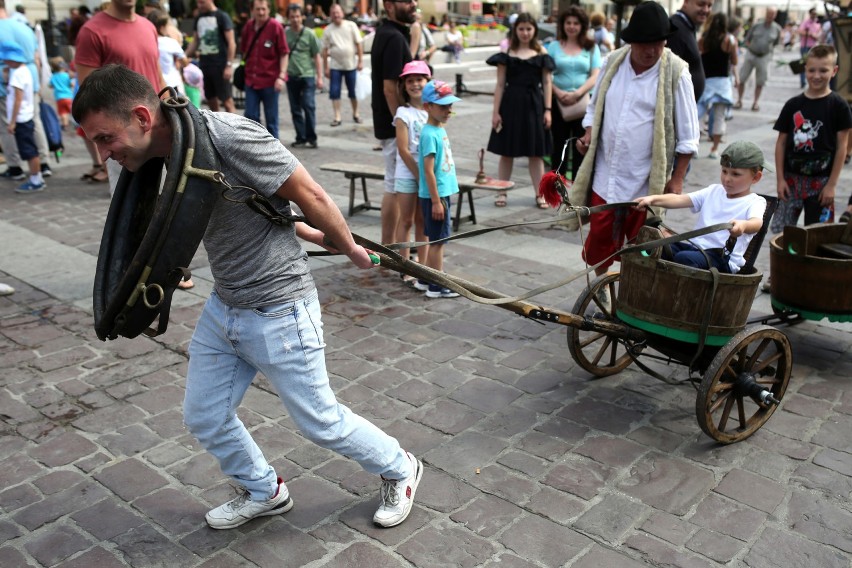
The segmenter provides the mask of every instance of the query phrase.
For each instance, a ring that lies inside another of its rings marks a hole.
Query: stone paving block
[[[629,476],[619,483],[619,489],[650,506],[677,515],[684,515],[711,488],[715,485],[713,474],[706,470],[679,459],[673,459],[659,453],[652,453],[642,457],[631,467]]]
[[[515,520],[523,515],[523,510],[510,502],[491,495],[483,495],[464,508],[450,515],[450,519],[463,525],[468,529],[486,538],[492,537],[513,524]]]
[[[426,568],[449,567],[467,568],[477,566],[483,563],[492,556],[495,551],[495,546],[487,540],[479,537],[472,533],[456,526],[440,527],[428,527],[421,531],[416,538],[412,538],[397,547],[397,552],[404,557],[415,566]]]
[[[819,424],[820,420],[807,416],[798,415],[791,412],[775,412],[772,417],[762,428],[774,433],[797,440],[804,441],[809,441],[812,435],[814,428]]]
[[[0,547],[0,565],[18,568],[33,568],[34,564],[30,563],[21,552],[9,546]]]
[[[231,547],[233,542],[241,536],[243,532],[247,532],[256,527],[264,526],[264,522],[270,522],[269,516],[263,522],[253,523],[249,523],[238,530],[217,530],[209,528],[203,518],[202,519],[197,529],[183,537],[178,541],[182,546],[200,557],[205,558],[215,554],[219,551]],[[247,564],[244,558],[242,561],[243,565]]]
[[[23,400],[29,405],[35,408],[41,408],[50,404],[54,404],[60,401],[64,395],[61,391],[51,388],[40,388],[29,391],[23,395]]]
[[[543,423],[536,426],[535,430],[557,438],[573,445],[583,439],[590,430],[586,427],[560,417],[554,416]]]
[[[24,546],[29,553],[40,563],[45,566],[53,566],[75,554],[92,546],[92,541],[72,528],[64,525],[58,525],[34,535]]]
[[[631,410],[587,397],[584,397],[568,405],[558,413],[560,416],[601,431],[617,434],[624,434],[631,430],[633,425],[641,421],[645,416],[642,412]]]
[[[184,389],[174,385],[166,385],[128,397],[127,402],[153,415],[172,409],[177,401],[182,401],[184,397]]]
[[[191,566],[196,560],[196,556],[181,546],[172,542],[169,537],[165,536],[147,524],[129,530],[117,536],[113,539],[116,549],[123,554],[125,562],[134,568],[139,568],[153,566]]]
[[[784,410],[807,417],[824,418],[828,417],[832,411],[832,402],[813,398],[795,393],[784,397]]]
[[[359,566],[393,566],[399,564],[399,559],[371,543],[359,542],[352,544],[340,552],[335,554],[328,562],[323,565],[327,568],[349,568]]]
[[[588,438],[575,448],[574,452],[609,466],[621,468],[628,466],[649,449],[629,441],[605,436],[597,436]]]
[[[852,553],[852,514],[832,503],[815,495],[801,491],[794,490],[788,505],[787,525],[794,531],[812,540],[838,549],[847,553]],[[848,505],[848,500],[842,502]]]
[[[850,441],[848,433],[852,428],[852,416],[838,416],[834,419],[825,421],[814,436],[812,442],[835,450],[852,453],[852,441]]]
[[[522,392],[514,388],[502,384],[498,382],[482,378],[473,378],[450,394],[450,398],[486,414],[497,411],[510,404],[520,396]]]
[[[540,394],[556,390],[568,377],[563,373],[553,369],[542,368],[523,374],[514,382],[514,386],[530,394]]]
[[[451,364],[454,370],[465,374],[463,375],[459,374],[458,379],[453,386],[467,380],[467,374],[489,378],[513,386],[522,374],[518,371],[504,366],[497,363],[494,358],[500,355],[497,352],[485,354],[479,352],[484,349],[480,346],[477,351],[471,354],[474,359],[468,359],[462,358],[451,361]]]
[[[327,545],[332,544],[343,545],[347,545],[359,538],[358,534],[343,523],[335,521],[321,526],[316,529],[309,532],[310,535],[318,539]]]
[[[676,566],[680,568],[710,568],[714,564],[697,556],[677,551],[666,543],[642,534],[636,534],[625,540],[625,547],[636,551],[653,566]]]
[[[101,547],[95,547],[73,558],[62,563],[62,568],[122,568],[127,565],[110,552]]]
[[[496,412],[490,414],[479,422],[476,426],[476,429],[491,436],[509,439],[514,437],[522,433],[529,431],[538,423],[539,417],[536,411],[520,406],[517,400],[513,404]]]
[[[685,438],[674,433],[648,426],[641,426],[631,432],[626,436],[630,439],[645,446],[653,448],[665,453],[673,453],[678,448]]]
[[[750,541],[767,517],[766,513],[755,510],[747,506],[717,494],[709,494],[698,506],[690,520],[693,524],[710,529],[743,541]]]
[[[416,495],[416,503],[420,503],[424,506],[443,513],[448,513],[456,510],[468,503],[481,493],[467,483],[457,478],[452,477],[437,469],[428,468],[424,473]]]
[[[807,566],[826,568],[848,568],[849,564],[848,556],[837,550],[813,542],[798,535],[768,527],[760,535],[754,545],[743,560],[744,565],[750,568],[801,568]]]
[[[147,520],[124,505],[115,502],[111,499],[105,499],[91,506],[73,513],[70,517],[75,520],[80,528],[85,530],[101,541],[105,541],[134,528],[147,524]]]
[[[90,473],[106,463],[110,462],[112,458],[102,452],[98,452],[75,462],[74,465],[86,473]]]
[[[33,483],[43,494],[48,495],[67,489],[86,479],[78,472],[74,470],[54,470],[44,476],[34,480]]]
[[[312,443],[305,443],[286,453],[286,458],[306,469],[311,469],[337,456],[334,452],[318,446]]]
[[[481,340],[491,335],[493,331],[492,327],[461,319],[450,319],[449,318],[435,322],[431,328],[447,337],[454,337],[461,338],[472,341]]]
[[[79,406],[68,401],[62,401],[58,403],[48,405],[41,409],[41,413],[49,419],[56,421],[67,421],[75,419],[81,415],[85,414],[85,410]]]
[[[105,497],[107,493],[102,487],[92,481],[86,481],[73,487],[46,497],[40,501],[36,502],[16,511],[12,516],[15,521],[30,530],[35,530],[43,525],[56,520],[70,513],[87,507]]]
[[[790,477],[791,481],[807,489],[815,490],[834,499],[845,500],[852,492],[852,478],[840,474],[832,470],[828,469],[808,463],[803,463],[794,471]]]
[[[496,465],[491,465],[480,469],[480,473],[469,479],[471,484],[487,493],[491,493],[515,503],[526,501],[528,495],[536,492],[537,484],[523,476],[516,475],[513,471]]]
[[[797,460],[808,460],[814,451],[813,445],[811,444],[781,436],[763,428],[749,438],[750,442],[755,445],[768,451],[785,455]]]
[[[534,431],[523,436],[516,442],[515,446],[519,449],[550,461],[556,461],[572,449],[572,444],[563,439],[559,438],[539,432]]]
[[[497,462],[506,467],[534,478],[541,477],[552,464],[548,461],[531,455],[525,452],[510,451],[498,458]]]
[[[595,543],[588,552],[571,565],[574,568],[595,568],[608,567],[629,568],[642,568],[649,565],[644,562],[631,558],[622,552],[605,548]]]
[[[678,547],[682,546],[698,528],[679,517],[662,512],[655,512],[640,526],[641,530],[666,541]]]
[[[445,338],[435,342],[431,345],[416,349],[414,353],[430,361],[437,363],[445,363],[463,355],[472,349],[473,345],[467,341],[463,341],[458,338]]]
[[[581,514],[588,507],[588,503],[566,493],[551,488],[544,485],[539,492],[533,495],[525,505],[526,508],[533,513],[543,516],[560,524],[568,525]]]
[[[141,496],[149,493],[168,484],[168,480],[161,475],[154,469],[136,459],[126,459],[107,467],[94,474],[94,478],[126,501],[131,501]]]
[[[344,511],[340,515],[339,520],[347,526],[370,539],[375,540],[386,546],[395,547],[419,531],[434,520],[434,514],[418,505],[420,490],[418,489],[416,502],[405,522],[389,529],[375,526],[372,521],[373,516],[378,506],[378,500],[363,501]]]
[[[730,561],[745,547],[745,543],[741,541],[714,531],[704,529],[700,529],[686,544],[686,548],[709,558],[717,562],[724,564]]]
[[[626,534],[650,514],[651,510],[646,506],[619,494],[609,494],[582,515],[572,526],[580,531],[601,539],[608,543],[615,544],[621,543]]]
[[[427,462],[447,472],[458,476],[469,481],[474,480],[476,468],[482,468],[494,461],[498,454],[506,448],[506,442],[477,432],[467,431],[456,436],[442,446],[430,451],[424,456]]]
[[[38,490],[28,483],[22,483],[0,492],[0,508],[7,512],[11,512],[41,500],[42,496],[40,495]]]
[[[499,537],[498,541],[520,557],[549,566],[560,566],[568,564],[594,541],[571,529],[544,518],[532,515],[526,515],[518,520],[511,530],[506,531]]]
[[[600,491],[616,474],[616,470],[583,457],[571,455],[569,459],[553,467],[549,474],[545,478],[543,483],[549,486],[572,494],[584,499],[588,500],[597,495]]]
[[[34,368],[40,371],[46,372],[65,367],[79,365],[98,357],[99,356],[86,345],[76,348],[62,351],[34,359],[31,364]]]
[[[786,495],[786,487],[772,480],[737,469],[735,469],[726,474],[714,491],[726,496],[737,502],[745,504],[770,514],[774,512]]]
[[[113,433],[106,434],[97,438],[97,441],[112,454],[117,457],[126,456],[130,457],[150,449],[160,444],[163,440],[159,435],[140,424],[132,424],[132,425],[121,428]]]
[[[97,434],[109,433],[114,431],[131,423],[136,423],[142,421],[145,417],[144,413],[140,410],[131,405],[120,402],[111,406],[92,412],[73,421],[72,425],[82,431]]]
[[[749,459],[742,463],[742,467],[746,470],[750,471],[764,477],[777,480],[788,479],[792,471],[796,469],[801,463],[786,456],[769,452],[759,448],[752,447],[749,453]]]
[[[143,454],[144,459],[157,468],[163,468],[182,460],[190,456],[191,452],[181,445],[172,443],[166,443],[152,449]]]
[[[335,457],[322,465],[313,469],[313,473],[323,478],[336,484],[340,483],[345,479],[355,474],[364,471],[356,461],[337,456],[335,453]],[[371,475],[371,479],[375,482],[375,476]]]
[[[16,538],[23,534],[20,527],[6,520],[0,520],[0,543],[4,543]]]
[[[4,421],[11,423],[23,423],[37,419],[39,415],[35,410],[25,403],[12,397],[10,393],[5,389],[0,390],[0,414],[4,417]]]
[[[386,391],[387,395],[400,400],[413,406],[419,407],[428,402],[433,400],[442,394],[444,389],[432,384],[416,379],[412,379],[396,387]]]
[[[204,516],[209,508],[185,491],[180,491],[170,487],[166,487],[134,501],[133,506],[149,518],[160,524],[164,531],[172,535],[180,535],[197,529],[204,524]]]
[[[483,415],[462,404],[452,401],[442,399],[408,414],[409,419],[444,433],[452,435],[459,434],[469,428],[484,416]]]
[[[56,467],[63,466],[90,455],[97,450],[97,446],[86,438],[72,431],[67,431],[30,450],[28,454],[48,467]]]
[[[145,426],[156,433],[160,437],[161,441],[164,440],[178,438],[184,436],[188,436],[188,430],[183,421],[183,417],[182,408],[179,407],[148,418],[144,422]]]
[[[46,342],[65,336],[67,332],[61,328],[51,324],[43,320],[39,320],[35,322],[4,328],[0,333],[15,342],[16,344],[32,348],[36,348]]]
[[[500,555],[495,559],[489,560],[482,568],[538,568],[538,565],[518,557],[512,554],[505,553]]]
[[[308,476],[303,476],[288,483],[290,494],[295,503],[294,507],[287,515],[287,521],[297,527],[302,528],[312,527],[323,519],[350,506],[355,502],[355,498],[350,494],[341,490],[335,485],[319,478]]]
[[[212,455],[204,451],[200,451],[188,461],[179,463],[167,470],[170,474],[174,476],[183,484],[193,486],[203,490],[220,483],[225,479],[229,479],[224,476],[219,467],[218,462]]]

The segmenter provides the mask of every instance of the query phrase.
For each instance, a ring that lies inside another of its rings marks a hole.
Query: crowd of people
[[[342,85],[346,84],[353,123],[361,123],[356,86],[365,64],[361,33],[336,4],[326,18],[317,8],[291,4],[286,11],[287,27],[271,15],[269,0],[254,0],[239,9],[237,23],[212,0],[200,0],[188,47],[171,17],[153,0],[138,14],[135,0],[111,0],[95,15],[73,14],[67,26],[74,50],[69,66],[56,62],[51,80],[61,115],[73,114],[94,163],[83,179],[115,185],[122,167],[134,172],[149,159],[173,156],[171,128],[157,94],[165,87],[202,89],[209,108],[201,115],[234,196],[217,201],[204,239],[215,287],[205,306],[190,345],[184,408],[185,425],[242,490],[239,496],[207,512],[206,522],[215,529],[231,529],[260,516],[283,514],[294,506],[287,487],[235,413],[258,370],[270,380],[300,431],[315,443],[357,461],[365,470],[381,476],[381,501],[372,521],[383,528],[398,525],[409,516],[424,465],[399,442],[337,401],[326,373],[319,301],[299,238],[345,256],[363,270],[375,266],[369,251],[356,244],[337,206],[288,148],[317,148],[315,92],[328,81],[335,128],[343,122]],[[687,207],[699,214],[698,227],[734,220],[731,229],[674,249],[672,259],[693,266],[737,273],[750,238],[762,228],[765,201],[750,190],[772,167],[754,144],[737,140],[720,149],[730,108],[741,108],[745,82],[756,73],[755,111],[775,47],[784,39],[772,8],[740,38],[738,24],[712,11],[713,0],[688,0],[671,16],[653,0],[637,5],[618,42],[607,30],[608,19],[573,5],[555,16],[556,40],[541,44],[537,19],[525,12],[513,17],[506,49],[488,58],[497,75],[487,149],[499,156],[498,177],[510,179],[515,158],[526,157],[538,207],[548,207],[538,188],[547,166],[571,179],[571,203],[595,207],[582,255],[602,275],[623,243],[636,237],[651,207]],[[416,240],[431,243],[415,251],[420,264],[443,271],[444,238],[450,234],[451,199],[460,192],[446,125],[459,101],[448,84],[435,80],[427,61],[434,51],[413,1],[386,1],[370,54],[373,128],[385,163],[381,242],[409,242],[413,227]],[[845,159],[852,118],[847,102],[831,91],[830,82],[837,72],[837,54],[812,16],[799,27],[803,57],[803,93],[787,102],[773,127],[778,133],[774,158],[777,193],[782,202],[774,228],[796,223],[803,211],[806,223],[833,221],[837,180]],[[50,174],[34,96],[40,90],[33,31],[9,16],[0,0],[0,57],[8,71],[0,92],[0,139],[8,168],[0,177],[23,181],[19,193],[42,191]],[[720,161],[720,182],[686,195],[682,191],[691,160],[697,156],[704,115],[710,120],[711,157]],[[249,196],[252,187],[286,217],[295,203],[310,224],[296,220],[281,228],[240,203]],[[296,141],[280,144],[278,96],[286,87]],[[439,282],[402,278],[431,299],[459,296]],[[246,99],[245,117],[234,113],[232,81],[242,85]],[[463,44],[449,36],[448,58],[456,60]],[[611,302],[604,289],[596,301],[602,309]],[[327,24],[321,39],[311,29],[322,20]],[[506,207],[507,194],[499,193],[494,204]],[[0,283],[0,296],[15,290]],[[632,207],[605,207],[627,201]],[[238,51],[245,64],[234,65]]]

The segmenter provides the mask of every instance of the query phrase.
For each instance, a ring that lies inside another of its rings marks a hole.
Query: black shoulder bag
[[[263,30],[270,20],[267,20],[256,32],[250,45],[241,62],[239,67],[235,70],[232,78],[232,82],[235,87],[241,91],[245,91],[245,73],[246,63],[255,44],[259,38]]]

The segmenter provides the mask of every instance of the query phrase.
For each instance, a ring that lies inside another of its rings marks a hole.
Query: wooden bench
[[[384,181],[384,168],[379,166],[339,162],[320,165],[321,170],[343,173],[344,177],[350,181],[348,217],[352,216],[359,211],[380,210],[380,206],[373,205],[370,200],[367,189],[367,179]],[[458,179],[460,192],[456,199],[457,205],[452,227],[455,232],[463,221],[469,221],[476,225],[476,218],[472,190],[479,189],[494,191],[504,191],[514,187],[514,182],[488,179],[485,183],[476,183],[475,177],[463,176]],[[359,179],[361,183],[361,191],[363,195],[363,202],[356,205],[356,183]],[[462,219],[462,208],[466,196],[470,213]]]

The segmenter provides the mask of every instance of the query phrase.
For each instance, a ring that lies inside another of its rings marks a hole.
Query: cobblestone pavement
[[[632,366],[617,376],[597,380],[574,364],[566,345],[566,330],[462,299],[433,301],[402,286],[395,274],[379,270],[364,272],[339,261],[314,262],[322,300],[331,380],[342,401],[390,432],[425,462],[426,470],[411,517],[398,528],[380,530],[370,525],[380,483],[352,462],[309,444],[298,434],[266,381],[257,379],[239,412],[289,486],[296,507],[286,515],[258,520],[228,532],[207,529],[202,514],[234,494],[213,460],[191,438],[181,421],[187,343],[212,282],[203,249],[192,264],[195,290],[177,293],[169,331],[160,338],[99,342],[92,330],[91,284],[108,197],[106,187],[77,180],[88,164],[81,142],[73,139],[46,192],[30,196],[15,195],[9,182],[0,194],[0,279],[19,291],[0,300],[0,566],[133,567],[327,566],[510,567],[847,567],[852,566],[852,395],[847,387],[852,370],[852,326],[820,322],[782,328],[792,341],[795,366],[782,407],[758,433],[737,445],[720,446],[701,433],[694,416],[694,388],[662,384]],[[522,292],[581,268],[577,235],[546,224],[494,233],[447,246],[447,271],[508,294]],[[369,124],[330,128],[330,104],[319,96],[320,149],[297,154],[343,208],[348,190],[341,176],[319,171],[321,163],[340,160],[381,164]],[[775,139],[770,127],[784,100],[795,92],[796,78],[781,67],[775,71],[760,112],[739,111],[729,125],[728,139],[755,140],[771,157]],[[448,128],[460,170],[476,173],[476,151],[487,143],[490,98],[478,96],[460,102]],[[524,162],[519,160],[507,209],[494,208],[490,193],[475,194],[481,226],[554,216],[535,209]],[[691,191],[717,180],[718,168],[704,141],[687,183]],[[583,282],[542,295],[540,304],[570,310]],[[377,210],[350,218],[353,230],[373,238],[379,233]],[[493,84],[493,72],[474,62],[465,65],[469,87]],[[684,367],[655,364],[654,368],[679,379],[687,376]],[[283,141],[292,142],[292,127],[283,102]],[[676,228],[691,226],[689,215],[670,215]],[[755,298],[754,313],[769,311],[766,295]],[[848,168],[840,185],[843,200],[850,190]],[[452,80],[453,69],[439,66],[438,76]],[[756,189],[774,193],[772,176]],[[487,156],[486,170],[496,173],[496,158]],[[765,249],[758,265],[769,267]]]

